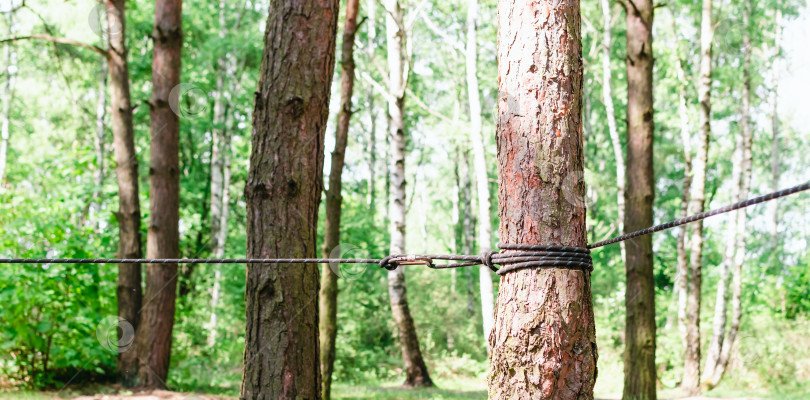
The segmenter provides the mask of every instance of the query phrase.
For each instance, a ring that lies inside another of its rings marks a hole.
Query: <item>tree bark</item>
[[[390,174],[391,194],[390,226],[391,254],[405,254],[406,209],[405,150],[407,140],[404,121],[405,103],[405,87],[407,82],[406,67],[407,57],[403,15],[399,0],[385,0],[383,4],[387,11],[386,20],[387,52],[389,75],[389,99],[388,103],[389,123],[389,135],[391,139],[392,163]],[[404,386],[411,387],[433,386],[420,350],[418,338],[408,304],[404,268],[399,268],[388,272],[388,289],[392,313],[399,332],[399,339],[406,375]]]
[[[729,261],[733,276],[732,289],[732,318],[727,337],[722,342],[720,349],[710,349],[717,350],[717,354],[710,353],[710,358],[716,359],[715,366],[707,361],[706,368],[706,376],[709,389],[717,386],[724,375],[740,325],[742,312],[741,296],[742,292],[742,268],[745,258],[746,226],[747,213],[745,208],[736,211],[732,216],[733,225],[735,229],[729,236],[733,238],[733,256]],[[740,143],[740,170],[737,183],[738,202],[749,197],[752,170],[752,151],[753,131],[750,113],[751,103],[751,59],[752,47],[749,34],[751,27],[750,20],[751,16],[750,3],[745,3],[743,13],[743,44],[744,48],[743,67],[743,88],[740,124],[742,132]],[[724,304],[723,311],[723,319],[728,307]],[[718,287],[718,301],[721,294]],[[724,328],[720,335],[726,334]]]
[[[610,64],[611,34],[612,25],[611,4],[609,0],[601,0],[602,12],[603,10],[604,37],[602,47],[602,71],[603,79],[602,91],[608,127],[616,164],[616,184],[617,188],[618,228],[618,232],[624,232],[625,210],[625,162],[615,116],[614,104],[612,97],[612,76]],[[625,242],[620,242],[622,260],[626,263],[626,246]]]
[[[134,143],[133,110],[131,99],[126,41],[125,0],[105,0],[108,29],[107,35],[109,51],[108,56],[111,114],[116,177],[118,186],[118,196],[119,208],[115,215],[118,222],[119,238],[117,257],[122,258],[142,258],[141,220],[138,173],[138,159]],[[131,325],[131,329],[137,331],[141,319],[142,295],[141,264],[118,264],[117,288],[118,317]],[[120,353],[118,360],[119,381],[126,387],[137,385],[138,363],[138,348],[136,343],[130,350]],[[122,326],[122,330],[130,327]]]
[[[342,70],[341,79],[340,108],[337,125],[335,146],[331,156],[331,166],[329,180],[329,187],[326,193],[326,212],[324,245],[322,250],[323,258],[329,258],[332,251],[338,247],[340,242],[340,227],[342,200],[342,175],[348,138],[349,127],[352,115],[352,98],[355,76],[355,64],[353,55],[359,5],[359,0],[348,0],[346,4],[346,14],[342,42],[341,65]],[[331,264],[324,264],[321,273],[319,334],[320,342],[321,396],[326,400],[331,399],[331,386],[335,357],[335,344],[337,328],[338,275],[331,268]]]
[[[652,0],[633,1],[633,6],[626,10],[626,41],[627,53],[626,62],[628,87],[627,120],[627,184],[625,199],[628,211],[625,215],[625,228],[628,232],[643,229],[653,225],[653,203],[655,192],[654,163],[653,56],[653,36],[654,6]],[[652,235],[646,235],[629,240],[626,247],[626,283],[625,300],[626,308],[623,398],[627,400],[656,400],[656,376],[655,359],[656,337],[655,310],[655,288],[653,264]]]
[[[491,236],[492,230],[490,212],[490,199],[488,174],[484,140],[482,132],[482,112],[480,99],[479,84],[477,76],[477,26],[478,0],[468,0],[467,20],[466,24],[467,34],[465,51],[466,65],[466,76],[471,124],[470,126],[478,204],[478,224],[477,239],[480,253],[491,251]],[[482,264],[479,268],[479,281],[481,300],[484,340],[487,345],[487,350],[489,353],[488,338],[493,326],[494,314],[494,299],[492,278],[490,269]]]
[[[706,175],[709,143],[711,135],[711,101],[713,25],[712,20],[712,0],[703,0],[700,44],[701,44],[700,69],[698,83],[698,93],[700,104],[700,136],[699,145],[693,167],[693,179],[691,188],[689,214],[696,214],[704,211]],[[684,375],[681,386],[687,395],[696,395],[700,393],[700,329],[699,325],[701,300],[703,236],[703,221],[696,221],[692,226],[690,243],[691,247],[690,262],[690,279],[688,287],[686,326],[687,345],[685,350]]]
[[[330,88],[334,67],[336,26],[339,4],[333,1],[271,2],[265,33],[265,43],[253,117],[253,136],[250,169],[245,191],[247,207],[247,256],[258,258],[283,257],[310,258],[315,257],[319,202],[323,188],[324,134],[327,123]],[[246,332],[241,399],[301,398],[320,399],[321,382],[319,368],[318,311],[319,268],[313,264],[297,266],[248,264],[246,281]]]
[[[498,5],[499,25],[498,69],[499,81],[497,140],[498,151],[500,236],[503,242],[518,244],[549,244],[585,247],[585,209],[580,202],[566,200],[563,191],[564,182],[573,174],[582,174],[582,65],[579,0],[552,1],[500,0]],[[500,399],[593,399],[597,359],[590,273],[583,271],[535,268],[510,272],[501,278],[494,329],[490,337],[490,350],[489,398]],[[585,185],[578,181],[571,190],[577,197],[584,197]]]
[[[152,65],[153,86],[150,104],[151,149],[150,166],[150,223],[147,238],[147,258],[179,258],[179,117],[170,106],[170,93],[180,82],[180,71],[182,36],[182,0],[157,0],[155,7],[155,28],[153,32],[154,45]],[[177,264],[154,264],[147,266],[145,299],[142,318],[136,334],[139,362],[138,378],[140,385],[150,388],[165,388],[169,369],[177,283]]]

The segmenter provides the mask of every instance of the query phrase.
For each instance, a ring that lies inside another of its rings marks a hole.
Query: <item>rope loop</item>
[[[498,264],[502,266],[496,273],[502,276],[509,272],[527,268],[557,268],[588,271],[593,271],[593,264],[589,249],[581,247],[551,245],[509,244],[498,243],[498,247],[501,251],[506,250],[516,251],[509,253],[499,252],[492,256],[492,263]]]

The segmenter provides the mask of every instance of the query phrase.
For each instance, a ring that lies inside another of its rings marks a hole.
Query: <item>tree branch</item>
[[[33,34],[26,36],[20,36],[2,39],[0,39],[0,43],[15,42],[23,40],[29,40],[36,39],[56,43],[70,45],[91,50],[101,55],[106,58],[110,58],[108,51],[97,46],[88,44],[70,39],[52,36],[45,34]]]
[[[410,89],[406,88],[406,92],[415,103],[421,107],[430,114],[438,118],[447,122],[454,122],[452,119],[434,110],[426,104]]]
[[[447,33],[443,31],[434,23],[430,17],[426,16],[423,19],[424,25],[428,27],[429,30],[441,38],[454,50],[460,53],[460,54],[464,54],[465,50],[459,43],[459,40],[451,38]]]

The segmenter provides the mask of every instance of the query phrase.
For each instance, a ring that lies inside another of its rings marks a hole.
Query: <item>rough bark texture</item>
[[[626,39],[627,53],[626,62],[628,87],[627,120],[627,175],[625,228],[628,232],[643,229],[653,225],[654,176],[653,161],[654,124],[653,113],[653,33],[654,7],[652,0],[637,0],[626,11]],[[655,310],[655,287],[653,265],[652,236],[646,235],[626,241],[626,285],[625,298],[626,312],[624,362],[624,383],[623,398],[627,400],[656,400],[656,376],[655,359],[656,337]]]
[[[706,366],[706,385],[709,389],[717,386],[724,375],[739,328],[742,314],[741,296],[742,292],[742,268],[745,258],[746,226],[747,213],[745,208],[736,211],[732,216],[734,230],[729,236],[733,238],[733,256],[729,261],[731,271],[733,276],[731,301],[732,305],[732,318],[728,334],[725,340],[719,339],[722,344],[720,349],[709,348],[713,351],[717,350],[717,354],[709,353],[710,358],[714,359],[715,365],[710,364],[708,360]],[[747,199],[749,195],[752,170],[752,152],[753,130],[750,112],[751,106],[751,56],[752,48],[749,35],[750,23],[750,3],[745,5],[743,21],[744,28],[743,37],[744,55],[743,66],[743,88],[740,123],[741,129],[741,139],[738,143],[740,155],[740,171],[736,181],[738,200]],[[723,315],[727,310],[727,305],[723,304]],[[718,301],[720,298],[720,291],[718,287]],[[719,334],[725,335],[724,328]]]
[[[155,28],[153,32],[154,47],[152,65],[153,86],[150,104],[151,148],[150,167],[150,221],[147,238],[147,258],[179,258],[179,117],[170,107],[170,92],[179,84],[182,40],[181,16],[182,10],[182,0],[158,0],[155,5]],[[177,264],[153,264],[147,266],[145,300],[141,322],[136,332],[139,362],[138,379],[141,386],[153,388],[165,388],[170,361],[177,281]]]
[[[5,69],[4,74],[6,78],[3,85],[2,108],[2,121],[0,121],[0,188],[5,177],[5,173],[7,161],[8,147],[10,136],[10,127],[11,105],[13,98],[16,79],[15,80],[16,73],[17,53],[12,48],[11,43],[5,43]],[[6,17],[9,28],[9,36],[13,36],[14,12],[9,12]]]
[[[406,189],[405,173],[406,137],[404,116],[405,106],[405,87],[407,80],[406,65],[406,32],[401,29],[403,25],[403,15],[399,0],[387,0],[383,2],[387,11],[386,20],[386,28],[389,76],[389,100],[388,104],[389,122],[389,136],[391,140],[391,159],[393,163],[390,173],[391,194],[390,225],[391,242],[390,254],[405,254]],[[413,319],[408,306],[404,268],[388,272],[388,290],[393,316],[398,329],[400,344],[406,375],[405,386],[433,386],[421,353]]]
[[[484,140],[482,132],[482,114],[477,71],[477,24],[478,0],[468,0],[467,29],[467,40],[465,49],[466,63],[466,75],[471,123],[470,127],[477,193],[478,207],[478,238],[479,250],[483,253],[491,250],[491,240],[492,230],[490,214],[490,196]],[[492,273],[488,267],[481,265],[479,269],[479,282],[481,299],[484,339],[489,349],[487,340],[492,329],[494,317],[494,305]]]
[[[615,159],[616,167],[617,202],[618,214],[618,232],[624,233],[625,208],[625,162],[615,116],[614,104],[612,97],[612,76],[610,64],[611,34],[612,25],[611,4],[609,0],[601,0],[601,5],[603,13],[603,32],[604,37],[602,45],[602,92],[608,128]],[[622,260],[626,262],[626,246],[625,242],[620,242],[620,246],[622,255]]]
[[[116,177],[118,186],[118,196],[119,208],[115,215],[118,222],[119,240],[117,256],[121,258],[139,258],[143,257],[141,237],[141,217],[139,197],[138,160],[134,144],[133,111],[131,100],[126,41],[125,0],[104,0],[107,13],[109,57],[108,55],[111,114]],[[140,313],[142,304],[141,271],[141,264],[118,264],[117,291],[118,317],[131,323],[133,329],[137,330],[140,320]],[[134,346],[129,350],[119,354],[118,364],[119,380],[123,386],[132,386],[137,383],[138,359],[138,347]]]
[[[327,123],[330,88],[334,67],[336,27],[339,4],[334,0],[302,0],[289,2],[271,2],[265,33],[265,43],[253,117],[253,135],[250,169],[245,191],[247,207],[247,256],[259,258],[282,257],[306,258],[316,256],[317,217],[323,183],[324,133]],[[299,266],[248,264],[246,281],[246,332],[241,399],[273,399],[282,398],[319,399],[321,386],[319,367],[318,310],[319,268],[313,264]]]
[[[586,189],[578,177],[582,172],[582,69],[579,0],[552,1],[500,0],[498,6],[499,24],[498,69],[499,81],[497,141],[498,147],[500,238],[505,243],[585,246],[585,209],[581,203]],[[489,397],[495,399],[593,399],[597,359],[592,299],[589,272],[561,269],[538,269],[515,270],[501,278],[494,329],[490,337]]]
[[[711,135],[711,99],[713,26],[712,21],[712,0],[703,0],[702,10],[700,66],[698,82],[698,93],[700,105],[700,139],[693,167],[693,178],[690,196],[689,214],[704,212],[706,175],[709,143]],[[687,300],[686,327],[686,343],[683,380],[681,385],[687,395],[697,395],[700,391],[700,330],[699,326],[701,299],[703,238],[703,224],[701,220],[692,224],[691,234],[690,275]]]
[[[326,193],[326,212],[324,244],[322,252],[324,258],[330,258],[332,250],[339,246],[342,197],[342,175],[348,138],[349,127],[352,114],[352,98],[355,76],[355,65],[353,55],[359,5],[359,0],[348,0],[346,4],[346,14],[342,41],[341,66],[342,70],[341,79],[340,108],[338,115],[335,146],[331,156],[331,166],[329,180],[329,187]],[[320,347],[321,394],[325,400],[331,399],[331,386],[335,357],[335,344],[337,329],[337,313],[338,277],[329,264],[323,264],[321,276],[319,329]]]

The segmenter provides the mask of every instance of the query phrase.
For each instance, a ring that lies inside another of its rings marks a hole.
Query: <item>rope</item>
[[[490,251],[480,255],[393,255],[380,259],[308,258],[255,258],[233,259],[107,259],[100,258],[88,259],[42,258],[38,259],[0,259],[0,264],[145,264],[302,264],[325,263],[350,264],[376,264],[391,272],[400,266],[421,265],[434,269],[445,269],[484,265],[499,275],[525,268],[558,268],[589,271],[594,269],[589,249],[596,248],[675,227],[790,195],[800,192],[810,190],[810,181],[803,184],[719,208],[619,236],[589,245],[585,248],[566,246],[522,244],[498,244],[499,252]],[[434,264],[433,260],[456,261],[452,263]],[[503,268],[495,267],[496,263]]]
[[[596,248],[630,239],[664,230],[670,229],[675,227],[739,209],[780,198],[810,189],[810,181],[803,184],[739,202],[716,209],[704,212],[658,225],[622,235],[613,238],[588,245],[589,249]]]

